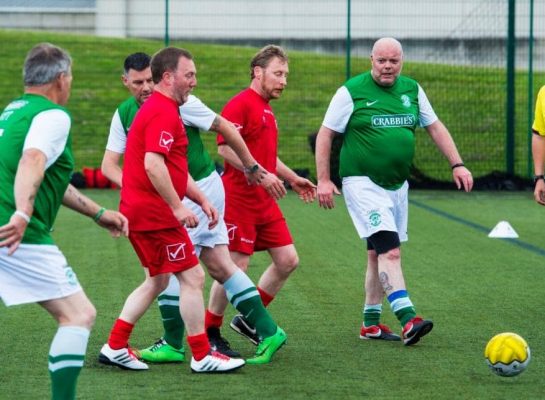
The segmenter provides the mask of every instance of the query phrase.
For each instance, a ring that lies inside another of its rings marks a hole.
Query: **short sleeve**
[[[125,152],[127,137],[120,118],[118,110],[117,109],[112,118],[110,127],[110,131],[106,147],[106,150],[112,151],[120,154],[124,154]]]
[[[424,91],[420,85],[418,85],[418,91],[419,113],[419,119],[421,127],[425,127],[430,125],[439,119],[438,118],[433,109]]]
[[[31,148],[41,150],[45,155],[47,160],[45,167],[46,169],[54,163],[64,150],[66,145],[70,130],[71,122],[70,116],[64,111],[59,109],[54,109],[41,112],[34,117],[25,140],[23,151]]]
[[[532,130],[536,133],[542,136],[545,136],[545,86],[543,86],[538,93],[538,95],[536,100],[534,121],[532,126]]]
[[[341,133],[345,133],[346,126],[354,109],[354,104],[351,96],[346,87],[342,86],[337,91],[333,97],[326,112],[322,125],[336,132]]]
[[[187,102],[180,106],[180,114],[183,120],[184,124],[197,128],[201,130],[208,131],[212,125],[217,115],[217,114],[208,107],[199,99],[195,95],[190,95]]]
[[[245,114],[244,110],[245,104],[239,101],[230,101],[225,107],[222,112],[222,116],[233,124],[243,138],[244,137],[245,129]],[[225,140],[221,134],[217,134],[217,145],[225,144]]]

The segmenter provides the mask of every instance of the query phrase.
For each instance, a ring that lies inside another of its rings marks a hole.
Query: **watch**
[[[533,178],[534,185],[536,184],[538,180],[543,179],[541,180],[545,180],[545,176],[542,174],[540,175],[534,175]]]
[[[259,163],[258,165],[257,163],[250,167],[246,167],[244,168],[244,172],[248,174],[252,174],[258,171],[259,169]]]

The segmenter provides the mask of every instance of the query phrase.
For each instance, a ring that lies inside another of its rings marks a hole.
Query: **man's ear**
[[[255,66],[253,71],[254,75],[257,79],[261,79],[263,74],[263,68],[259,66]]]

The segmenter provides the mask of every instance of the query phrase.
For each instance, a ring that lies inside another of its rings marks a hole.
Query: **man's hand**
[[[334,199],[333,195],[340,195],[341,194],[339,190],[334,183],[330,180],[318,180],[317,193],[319,206],[326,209],[333,209],[335,206]]]
[[[540,205],[545,205],[545,180],[543,179],[538,179],[536,182],[534,192],[534,197],[537,203],[542,204]]]
[[[17,214],[13,214],[10,219],[8,223],[0,227],[0,247],[8,247],[8,255],[12,255],[16,251],[20,244],[24,235],[24,233],[28,224],[24,218]]]
[[[219,214],[216,208],[212,206],[210,202],[206,201],[205,201],[201,204],[201,208],[206,215],[207,215],[209,222],[208,227],[210,230],[214,228],[218,224],[219,220]]]
[[[109,210],[105,210],[104,212],[96,222],[97,224],[106,229],[110,232],[111,236],[116,238],[122,236],[128,236],[129,232],[128,220],[124,215],[116,211]]]
[[[458,189],[462,188],[467,192],[471,192],[473,185],[473,180],[471,172],[464,166],[460,166],[453,169],[452,174],[453,172],[453,179]]]
[[[266,171],[266,175],[261,179],[260,185],[266,190],[268,194],[276,200],[283,198],[287,192],[285,187],[281,179],[280,179],[274,174],[267,172]]]
[[[183,206],[180,201],[180,206],[173,211],[174,215],[181,225],[187,228],[193,228],[197,226],[199,222],[198,217],[189,209]]]
[[[314,201],[316,197],[317,191],[316,185],[309,180],[305,178],[297,176],[298,177],[289,182],[292,188],[298,195],[300,199],[306,203],[310,203]]]

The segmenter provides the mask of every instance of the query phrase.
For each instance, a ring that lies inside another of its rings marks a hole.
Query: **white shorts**
[[[401,243],[408,240],[407,230],[408,218],[408,184],[406,181],[400,189],[392,191],[387,190],[377,185],[367,177],[344,177],[342,183],[342,188],[347,208],[360,238],[364,239],[379,231],[390,231],[397,232]]]
[[[201,247],[213,247],[220,244],[229,244],[226,225],[224,221],[225,201],[225,194],[223,184],[221,178],[215,170],[211,175],[196,182],[197,186],[205,195],[214,207],[218,210],[219,216],[219,222],[211,231],[208,227],[208,218],[199,205],[187,198],[184,198],[182,203],[198,216],[199,222],[197,227],[187,229],[188,233],[195,248],[197,255],[200,255]]]
[[[21,244],[12,256],[8,256],[6,247],[0,248],[0,296],[6,306],[38,302],[66,297],[82,290],[77,278],[71,267],[67,263],[66,259],[56,245],[45,245]]]

